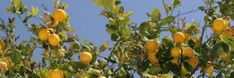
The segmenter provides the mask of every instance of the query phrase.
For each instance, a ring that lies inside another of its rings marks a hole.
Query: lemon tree
[[[130,78],[134,77],[149,78],[176,78],[205,77],[230,78],[234,77],[234,27],[231,23],[234,19],[233,8],[234,10],[234,1],[228,0],[218,1],[208,0],[204,0],[204,4],[200,5],[197,10],[193,10],[185,13],[174,14],[173,10],[178,9],[183,1],[179,0],[172,0],[172,4],[163,0],[162,2],[164,9],[155,8],[150,12],[145,14],[150,18],[138,24],[134,24],[130,18],[135,12],[125,10],[124,6],[120,4],[125,1],[117,0],[93,0],[94,4],[102,9],[101,14],[108,21],[105,26],[107,31],[110,36],[110,40],[102,43],[104,44],[98,46],[86,39],[80,40],[69,23],[71,17],[66,11],[69,5],[61,0],[52,0],[54,6],[52,11],[47,10],[45,5],[43,9],[40,9],[36,6],[27,6],[20,0],[10,0],[11,5],[6,9],[10,13],[15,15],[11,18],[3,18],[9,21],[0,20],[0,30],[4,35],[0,35],[0,77],[7,78],[75,78]],[[15,34],[16,27],[15,21],[22,22],[32,36],[27,40],[18,41],[20,36]],[[204,13],[203,24],[197,21],[189,22],[179,16],[194,12],[197,11]],[[36,49],[41,49],[40,53],[43,57],[35,62],[31,60],[34,53],[39,51]],[[38,23],[30,20],[32,18],[41,20],[44,22]],[[109,54],[105,56],[100,55],[102,53]],[[161,11],[166,11],[164,16]],[[171,33],[166,35],[162,33]],[[113,43],[111,46],[109,42]]]

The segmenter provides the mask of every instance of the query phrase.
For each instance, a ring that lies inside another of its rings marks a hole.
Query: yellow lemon
[[[196,45],[200,45],[200,41],[201,41],[199,36],[195,36],[197,37],[194,37],[194,41]]]
[[[97,78],[107,78],[104,76],[100,76]]]
[[[184,49],[183,47],[183,56],[187,57],[191,58],[190,57],[194,56],[194,50],[193,49],[189,47],[185,47]]]
[[[64,78],[64,74],[62,70],[58,69],[53,69],[55,70],[50,71],[47,76],[47,78]]]
[[[185,38],[186,40],[184,33],[180,32],[176,32],[175,34],[174,32],[173,39],[176,43],[181,43],[185,42]]]
[[[89,64],[92,59],[92,54],[88,52],[82,52],[80,55],[80,62],[84,64]]]
[[[208,65],[207,67],[203,69],[203,72],[207,74],[211,74],[213,71],[213,66],[212,65]]]
[[[192,56],[192,57],[188,59],[188,64],[189,64],[194,68],[198,65],[199,61],[199,58],[196,56]]]
[[[173,47],[171,50],[171,56],[176,58],[180,56],[181,54],[181,48],[177,47]]]
[[[53,14],[54,20],[57,22],[61,22],[65,21],[67,17],[67,13],[62,9],[56,9]]]
[[[150,62],[154,65],[158,65],[159,63],[158,64],[158,59],[156,58],[154,53],[152,54],[148,54],[148,58]]]
[[[38,34],[40,40],[44,41],[48,40],[49,36],[50,36],[50,32],[49,29],[41,29]]]
[[[49,44],[52,46],[58,46],[60,42],[60,38],[57,34],[53,34],[49,36]]]
[[[225,23],[223,19],[221,18],[217,18],[213,21],[213,24],[212,28],[213,32],[218,33],[222,32],[223,31],[225,27]]]
[[[155,39],[151,39],[147,41],[146,42],[145,46],[148,52],[157,52],[155,51],[159,49],[159,44]]]
[[[229,55],[227,53],[223,52],[221,55],[221,56],[224,62],[225,60],[225,62],[229,61]]]
[[[6,62],[2,61],[0,63],[0,72],[6,72],[8,70],[8,66]]]

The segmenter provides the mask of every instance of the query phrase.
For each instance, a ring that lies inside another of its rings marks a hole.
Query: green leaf
[[[100,45],[99,52],[102,52],[106,50],[109,46],[109,41],[104,42],[101,46]]]
[[[74,32],[73,28],[71,26],[65,25],[67,26],[64,26],[66,31],[70,32]]]
[[[33,16],[30,15],[28,16],[27,16],[23,19],[23,23],[27,23],[27,21]]]
[[[173,4],[173,8],[176,8],[180,6],[181,5],[181,1],[179,0],[174,0]]]
[[[147,24],[148,26],[147,22],[143,22],[143,24],[142,22],[139,28],[139,32],[141,35],[145,35],[147,32]]]
[[[211,55],[212,54],[211,56],[214,56],[217,55],[222,47],[220,44],[215,44],[211,51]]]
[[[20,64],[22,60],[21,57],[21,56],[18,50],[13,50],[15,51],[11,53],[11,57],[12,61],[16,64]]]
[[[221,41],[222,41],[227,44],[228,44],[231,49],[231,51],[234,51],[234,42],[233,44],[234,39],[231,37],[227,35],[223,34],[221,36],[220,34]]]
[[[115,34],[111,34],[111,40],[113,41],[117,41],[119,38],[119,36]]]
[[[106,31],[110,33],[111,34],[116,34],[118,30],[118,27],[114,25],[111,25],[107,24],[106,27]]]
[[[169,6],[169,5],[165,3],[164,5],[167,15],[168,15],[171,10],[171,6]]]
[[[31,10],[31,14],[34,16],[38,16],[39,14],[39,10],[36,6],[32,6]]]
[[[153,10],[150,15],[150,16],[152,20],[152,21],[156,21],[160,19],[161,15],[160,9],[156,8],[157,9],[153,9]]]
[[[125,39],[129,39],[131,35],[131,33],[132,33],[130,29],[123,29],[122,32],[122,37]]]
[[[97,6],[103,7],[108,9],[112,9],[113,5],[115,5],[113,1],[111,0],[93,0],[94,4]]]
[[[161,23],[160,21],[159,26],[162,26],[170,23],[174,21],[175,19],[175,17],[171,16],[169,16],[161,20]]]

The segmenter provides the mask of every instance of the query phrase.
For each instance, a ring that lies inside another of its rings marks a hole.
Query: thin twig
[[[198,9],[194,9],[196,10],[192,10],[184,13],[179,14],[173,17],[176,17],[184,15],[198,11],[200,10]]]

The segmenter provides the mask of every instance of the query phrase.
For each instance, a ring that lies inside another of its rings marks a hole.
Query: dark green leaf
[[[111,40],[113,41],[117,41],[119,38],[119,36],[115,34],[111,34]]]
[[[176,7],[180,6],[181,2],[180,0],[174,0],[173,5],[174,8],[178,8]]]
[[[175,20],[175,17],[171,16],[169,16],[161,20],[161,23],[160,21],[159,26],[163,26],[164,25],[169,24]]]

